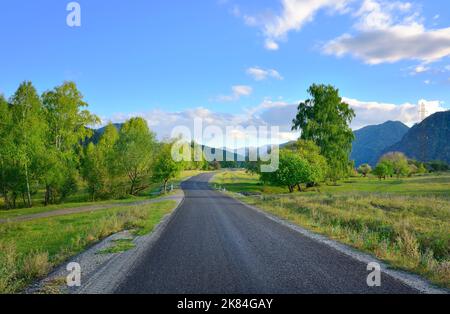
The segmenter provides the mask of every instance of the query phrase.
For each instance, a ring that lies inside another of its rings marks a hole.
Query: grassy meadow
[[[119,207],[92,212],[32,220],[33,221],[0,224],[0,293],[14,293],[20,291],[33,281],[46,275],[52,268],[84,250],[91,245],[117,232],[125,230],[133,230],[135,235],[141,235],[151,232],[161,219],[173,209],[175,201],[164,201],[157,203],[139,206]]]
[[[438,285],[450,288],[450,173],[434,174],[398,179],[394,178],[381,181],[373,177],[364,178],[356,177],[341,181],[336,185],[324,185],[309,189],[304,192],[287,193],[287,189],[283,187],[265,186],[259,182],[259,177],[242,171],[217,173],[211,184],[222,187],[246,203],[257,206],[268,212],[318,233],[322,233],[336,240],[372,254],[389,263],[392,267],[414,272],[422,275]]]

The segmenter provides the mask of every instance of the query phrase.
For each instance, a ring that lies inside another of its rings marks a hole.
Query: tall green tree
[[[116,144],[116,156],[118,165],[118,170],[127,176],[129,184],[129,194],[135,195],[149,186],[151,179],[151,175],[153,155],[156,142],[154,133],[150,131],[145,120],[141,118],[132,118],[124,124],[119,133],[119,138]]]
[[[172,143],[161,143],[155,161],[153,165],[153,177],[156,182],[163,182],[163,188],[165,194],[167,191],[167,185],[170,180],[176,178],[183,169],[183,163],[175,161],[172,157]]]
[[[105,166],[104,160],[98,146],[96,147],[93,143],[89,143],[86,149],[83,160],[82,165],[82,175],[85,180],[87,184],[91,200],[95,201],[99,193],[103,191],[105,187],[105,179],[108,174],[107,168]]]
[[[119,138],[119,133],[116,127],[110,122],[105,128],[104,132],[100,138],[97,147],[99,156],[102,162],[102,166],[106,172],[104,176],[104,185],[105,194],[115,197],[119,196],[120,192],[120,187],[121,181],[119,177],[120,175],[120,168],[118,165],[116,157],[116,144]]]
[[[14,176],[13,153],[14,149],[12,135],[13,124],[12,123],[12,117],[10,107],[3,95],[0,95],[0,192],[4,199],[4,205],[8,210],[11,206],[9,199],[9,194],[11,187],[11,183],[15,180]]]
[[[99,140],[97,145],[91,142],[86,146],[82,161],[81,173],[87,184],[91,200],[94,201],[100,197],[115,197],[119,196],[118,190],[120,187],[120,178],[117,170],[117,166],[115,150],[115,146],[119,137],[118,131],[114,125],[110,123],[106,126],[104,131]]]
[[[328,176],[331,180],[335,181],[344,176],[348,173],[349,156],[351,151],[354,135],[349,125],[355,116],[354,111],[340,98],[338,89],[328,85],[318,85],[314,84],[307,90],[311,98],[299,104],[297,116],[293,121],[293,130],[301,130],[301,139],[313,141],[320,149],[322,154],[327,160],[329,167]]]
[[[45,134],[47,127],[41,100],[36,90],[31,82],[24,82],[19,87],[11,99],[12,122],[14,126],[13,131],[13,140],[15,147],[15,158],[21,170],[23,177],[23,192],[26,198],[26,206],[32,207],[31,190],[32,181],[38,180],[37,176],[38,170],[39,158],[44,155],[45,147]]]
[[[45,167],[46,204],[52,200],[54,192],[59,192],[61,198],[71,191],[71,185],[75,180],[76,173],[74,170],[78,168],[80,160],[81,144],[84,139],[92,135],[92,131],[88,126],[97,124],[100,119],[85,109],[89,105],[83,100],[83,96],[74,82],[66,82],[59,86],[54,88],[53,90],[45,92],[42,97],[45,110],[45,115],[48,126],[47,139],[47,158]]]

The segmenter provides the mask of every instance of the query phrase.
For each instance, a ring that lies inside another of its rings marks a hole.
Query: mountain
[[[399,142],[408,131],[408,127],[402,123],[397,121],[389,121],[379,125],[368,126],[354,132],[355,138],[351,155],[351,159],[355,161],[356,168],[362,164],[367,163],[374,166],[377,162],[380,156],[385,149]]]
[[[450,111],[446,111],[444,112],[439,112],[432,115],[419,124],[417,124],[409,130],[402,140],[384,150],[383,153],[393,151],[397,151],[405,153],[410,158],[425,162],[438,160],[450,163]]]
[[[104,134],[105,130],[106,127],[105,127],[98,129],[92,131],[94,131],[93,135],[89,140],[89,141],[95,143],[93,144],[97,144],[100,139],[100,137]],[[113,124],[119,132],[123,125],[124,124],[117,123],[115,124]]]

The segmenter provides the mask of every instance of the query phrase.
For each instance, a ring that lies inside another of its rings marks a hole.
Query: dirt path
[[[118,203],[97,205],[93,205],[63,209],[21,216],[4,219],[0,219],[0,224],[10,222],[20,222],[33,220],[43,218],[48,218],[50,217],[67,215],[79,213],[90,212],[105,209],[121,207],[126,207],[140,205],[144,205],[163,201],[168,200],[178,200],[182,195],[182,191],[179,191],[174,194],[154,199],[140,201],[129,203]]]

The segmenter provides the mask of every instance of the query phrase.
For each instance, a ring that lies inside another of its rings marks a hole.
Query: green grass
[[[98,254],[112,254],[121,253],[129,250],[134,248],[135,246],[133,239],[119,239],[114,241],[114,245],[98,252]]]
[[[154,184],[148,189],[140,194],[140,196],[130,196],[125,199],[96,201],[98,202],[79,201],[87,198],[87,196],[82,193],[72,196],[70,200],[67,202],[60,204],[45,206],[37,206],[30,208],[23,208],[8,210],[0,210],[0,219],[5,219],[18,217],[26,215],[30,215],[60,210],[65,209],[99,205],[122,204],[126,204],[160,197],[160,195],[152,194],[152,193],[160,190],[160,184]],[[194,170],[188,170],[182,172],[178,177],[171,182],[177,187],[182,181],[189,177],[204,173],[204,171]]]
[[[220,173],[215,178],[212,184],[218,184],[233,192],[256,192],[261,194],[247,197],[240,194],[231,194],[245,202],[259,207],[270,213],[314,231],[320,233],[374,255],[395,267],[415,272],[444,287],[450,287],[450,174],[432,175],[401,179],[390,179],[382,182],[375,178],[353,178],[339,182],[337,186],[323,186],[301,193],[288,194],[285,189],[276,187],[265,187],[258,182],[258,177],[241,172]]]
[[[54,266],[83,251],[89,246],[114,233],[124,230],[134,230],[137,235],[151,232],[156,224],[173,209],[175,201],[166,201],[157,203],[138,206],[106,209],[93,212],[41,219],[25,222],[8,223],[0,225],[0,293],[18,292],[35,279],[45,276]]]
[[[145,200],[157,197],[156,196],[152,197],[148,196],[144,197],[143,196],[139,197],[131,197],[126,199],[118,200],[113,200],[93,202],[66,203],[54,205],[33,207],[31,208],[24,208],[9,210],[0,210],[0,219],[5,219],[18,217],[26,215],[30,215],[59,210],[72,208],[76,208],[88,206],[102,205],[119,204],[127,204],[131,203]]]
[[[426,196],[433,196],[446,198],[450,198],[450,173],[443,173],[435,175],[430,174],[409,178],[394,178],[381,181],[373,177],[364,178],[362,177],[355,177],[340,181],[335,185],[330,185],[324,184],[319,187],[309,189],[308,192],[315,193],[333,193],[331,194],[354,192],[391,193],[407,195]],[[245,171],[222,172],[216,175],[212,184],[218,184],[230,191],[239,193],[248,192],[262,194],[280,194],[289,193],[287,188],[283,187],[264,185],[259,181],[259,176],[246,173]]]

